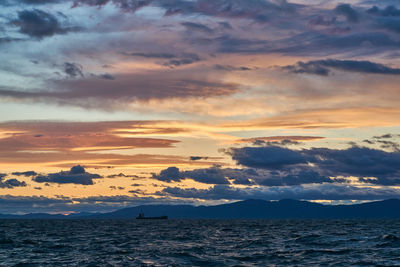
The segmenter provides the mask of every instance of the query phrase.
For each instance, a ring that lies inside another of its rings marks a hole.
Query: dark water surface
[[[302,266],[306,265],[315,266],[400,266],[400,220],[176,220],[154,221],[118,220],[0,220],[0,266]]]

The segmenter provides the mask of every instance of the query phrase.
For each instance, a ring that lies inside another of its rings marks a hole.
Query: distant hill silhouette
[[[277,219],[304,218],[313,218],[317,219],[338,218],[400,218],[400,200],[396,199],[349,205],[326,205],[304,201],[286,199],[278,201],[268,201],[262,200],[250,199],[233,203],[211,206],[170,205],[146,205],[121,209],[113,212],[105,213],[83,213],[68,215],[39,213],[35,213],[23,215],[14,215],[0,214],[0,218],[7,219],[133,219],[142,211],[148,216],[155,216],[166,215],[172,219],[198,219],[202,218],[213,219]]]

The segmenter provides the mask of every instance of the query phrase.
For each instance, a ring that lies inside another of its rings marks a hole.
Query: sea
[[[400,220],[172,220],[108,220],[0,220],[0,266],[213,266],[400,266]]]

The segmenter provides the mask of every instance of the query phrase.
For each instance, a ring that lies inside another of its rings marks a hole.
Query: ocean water
[[[0,266],[305,266],[400,266],[400,220],[182,220],[148,221],[126,220],[0,220]]]

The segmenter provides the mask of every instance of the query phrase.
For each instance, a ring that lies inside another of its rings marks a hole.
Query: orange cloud
[[[397,126],[400,119],[400,109],[396,108],[389,108],[377,107],[375,108],[354,108],[332,109],[301,110],[292,112],[263,119],[259,119],[250,121],[235,122],[222,124],[220,127],[226,127],[226,129],[237,130],[250,130],[275,129],[296,129],[335,128],[352,128],[386,126]]]
[[[15,133],[4,136],[0,140],[0,150],[5,151],[89,151],[143,148],[169,148],[180,141],[175,140],[151,138],[122,137],[113,133],[113,128],[123,125],[127,125],[134,124],[134,122],[90,122],[86,123],[72,122],[14,122],[10,123],[4,123],[0,124],[0,129],[15,131]]]

